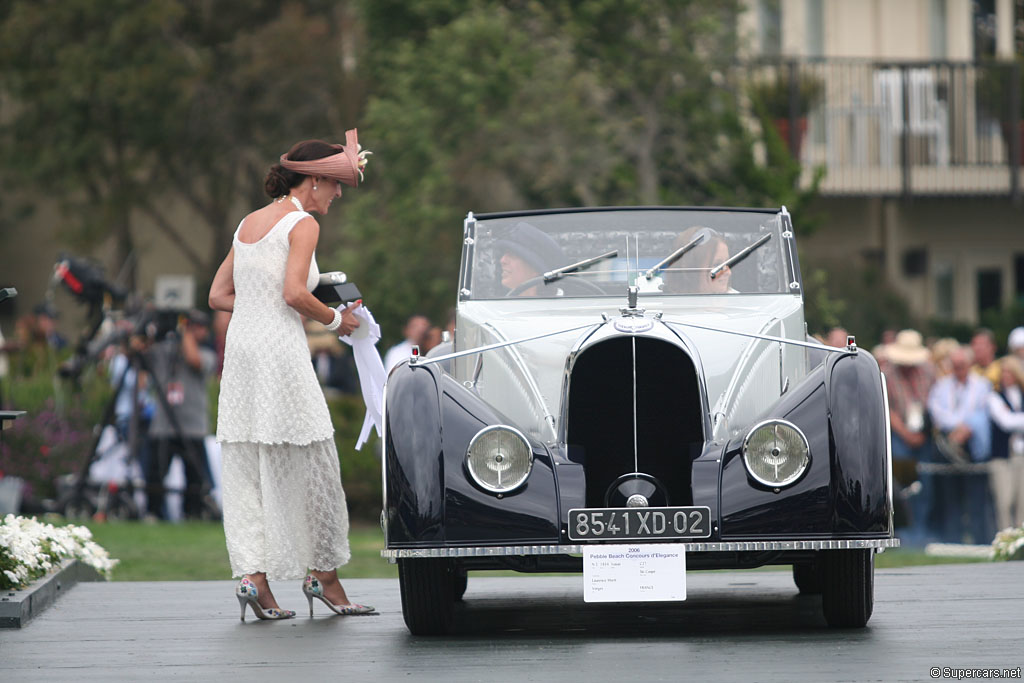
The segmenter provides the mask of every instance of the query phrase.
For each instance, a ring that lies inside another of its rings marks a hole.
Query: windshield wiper
[[[660,262],[646,271],[643,276],[648,280],[651,280],[656,272],[672,264],[693,248],[705,240],[707,236],[706,231],[701,231],[693,240],[677,249]]]
[[[561,279],[566,275],[588,267],[603,259],[616,257],[618,253],[617,249],[601,255],[589,258],[582,261],[546,272],[542,275],[545,284],[553,282]]]
[[[758,240],[710,270],[710,278],[714,279],[724,268],[729,267],[742,260],[754,250],[766,242],[771,238],[771,233],[767,233]]]

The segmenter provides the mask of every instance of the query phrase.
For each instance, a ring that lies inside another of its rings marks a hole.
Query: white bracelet
[[[334,316],[333,320],[329,324],[325,324],[325,328],[329,331],[334,331],[338,329],[341,325],[342,321],[342,314],[337,308],[333,309]]]

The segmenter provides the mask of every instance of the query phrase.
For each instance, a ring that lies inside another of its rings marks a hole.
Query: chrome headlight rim
[[[763,486],[773,489],[780,489],[792,486],[802,479],[809,469],[812,459],[809,442],[805,434],[796,424],[781,418],[770,418],[757,423],[748,430],[742,442],[741,455],[745,468],[749,476]],[[781,481],[777,482],[765,479],[755,473],[751,467],[748,458],[749,443],[752,436],[760,429],[771,425],[779,425],[791,429],[799,436],[804,448],[804,464],[796,473]]]
[[[488,425],[477,432],[470,441],[467,447],[464,461],[473,483],[488,492],[499,495],[504,495],[517,491],[525,485],[531,472],[534,461],[534,454],[529,439],[519,430],[509,425],[503,424]],[[503,431],[511,433],[521,441],[526,448],[527,456],[526,472],[520,480],[511,486],[497,487],[490,485],[479,476],[472,465],[471,454],[475,445],[487,434],[495,431]]]

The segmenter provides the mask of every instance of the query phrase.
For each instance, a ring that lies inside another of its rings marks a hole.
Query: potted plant
[[[824,88],[822,79],[814,75],[792,68],[790,69],[778,69],[772,77],[753,81],[747,89],[755,111],[763,119],[772,121],[781,137],[787,144],[794,157],[799,157],[801,144],[807,129],[807,114],[820,103]],[[795,94],[796,111],[791,111],[791,97]],[[796,126],[796,138],[791,137],[790,130],[791,124]]]

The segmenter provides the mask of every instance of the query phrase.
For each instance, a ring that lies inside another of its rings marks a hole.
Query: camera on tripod
[[[141,323],[139,331],[144,333],[151,341],[158,342],[165,340],[168,335],[176,332],[183,318],[189,315],[193,308],[195,296],[195,280],[189,275],[162,275],[157,277],[155,283],[153,308]]]

